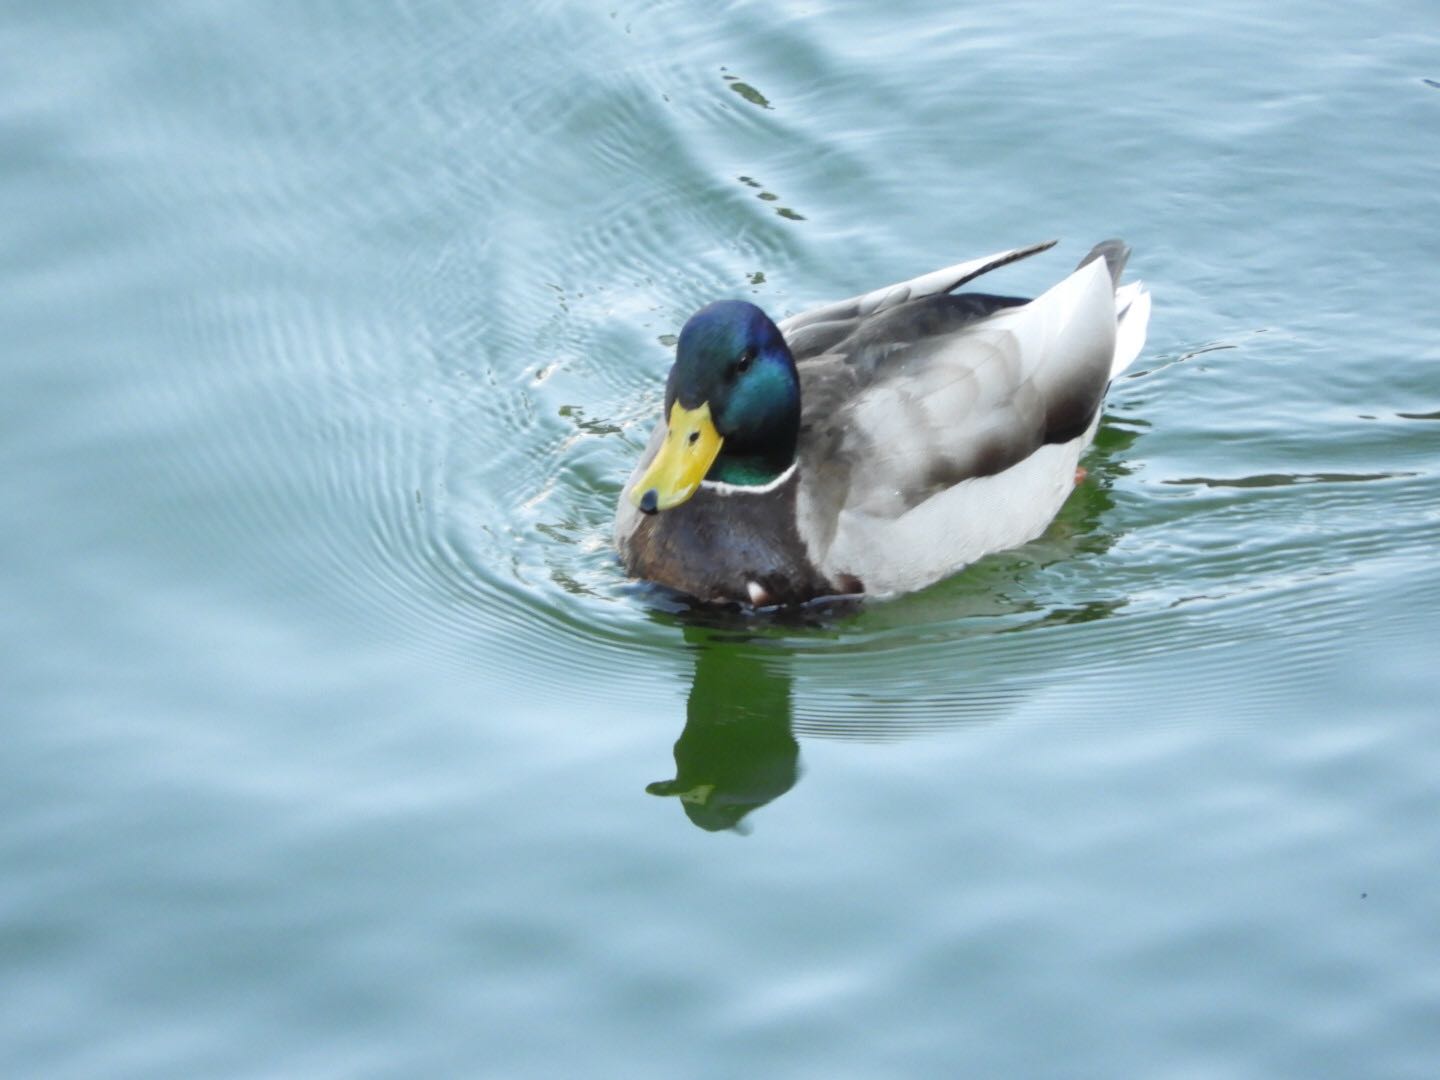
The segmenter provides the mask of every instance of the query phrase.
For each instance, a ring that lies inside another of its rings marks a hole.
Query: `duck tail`
[[[1150,295],[1143,282],[1137,281],[1120,287],[1119,281],[1131,253],[1131,247],[1117,238],[1103,241],[1095,246],[1078,264],[1077,271],[1100,259],[1104,260],[1115,290],[1116,320],[1115,350],[1111,370],[1112,379],[1128,369],[1138,356],[1144,346],[1151,306]]]
[[[1111,371],[1112,379],[1128,369],[1141,352],[1145,343],[1151,307],[1151,296],[1142,281],[1135,281],[1119,288],[1116,292],[1117,327],[1115,353]]]
[[[1078,264],[1077,270],[1100,258],[1104,258],[1113,283],[1118,288],[1121,275],[1131,253],[1131,248],[1120,239],[1114,238],[1098,243]]]

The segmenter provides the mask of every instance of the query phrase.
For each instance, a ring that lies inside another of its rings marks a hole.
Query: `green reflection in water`
[[[690,821],[712,832],[737,828],[746,815],[791,790],[798,777],[799,745],[792,731],[792,690],[788,654],[746,642],[737,643],[701,627],[686,627],[685,636],[696,657],[695,675],[688,701],[685,727],[674,746],[676,778],[647,785],[649,794],[676,797]]]

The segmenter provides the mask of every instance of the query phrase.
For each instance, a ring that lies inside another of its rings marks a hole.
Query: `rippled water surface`
[[[0,1072],[7,1076],[753,1076],[1434,1077],[1440,1057],[1440,323],[1435,264],[1440,247],[1440,25],[1433,5],[793,3],[11,5],[0,18],[0,323],[6,391],[0,397],[0,666],[6,751],[0,759]],[[1061,236],[1062,249],[1004,271],[995,288],[1036,293],[1107,235],[1124,235],[1157,301],[1147,350],[1110,399],[1086,480],[1043,538],[914,596],[775,619],[697,612],[623,578],[608,544],[613,502],[658,412],[675,332],[709,298],[742,295],[782,315],[992,250]]]

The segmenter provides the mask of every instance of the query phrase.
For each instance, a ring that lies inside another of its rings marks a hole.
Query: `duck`
[[[1019,547],[1041,535],[1083,477],[1079,459],[1094,438],[1108,387],[1137,358],[1144,344],[1151,304],[1144,282],[1119,283],[1131,249],[1120,239],[1098,243],[1066,277],[1034,299],[960,289],[984,275],[1053,248],[1054,240],[988,255],[774,321],[752,302],[725,298],[699,309],[682,327],[666,384],[662,415],[618,500],[613,539],[626,575],[664,586],[704,603],[769,609],[838,597],[884,597],[923,589],[993,552]]]

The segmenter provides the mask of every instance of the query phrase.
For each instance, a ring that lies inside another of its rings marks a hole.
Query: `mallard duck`
[[[1094,437],[1108,384],[1136,358],[1144,342],[1151,301],[1141,282],[1117,286],[1130,248],[1113,239],[1097,245],[1070,275],[1036,299],[953,291],[990,271],[1051,248],[1053,241],[986,256],[774,322],[752,303],[724,299],[702,308],[683,325],[667,384],[663,417],[620,498],[613,535],[627,572],[706,601],[757,606],[788,605],[830,595],[893,594],[923,588],[991,552],[1019,546],[1042,533],[1078,482],[1078,458]]]

